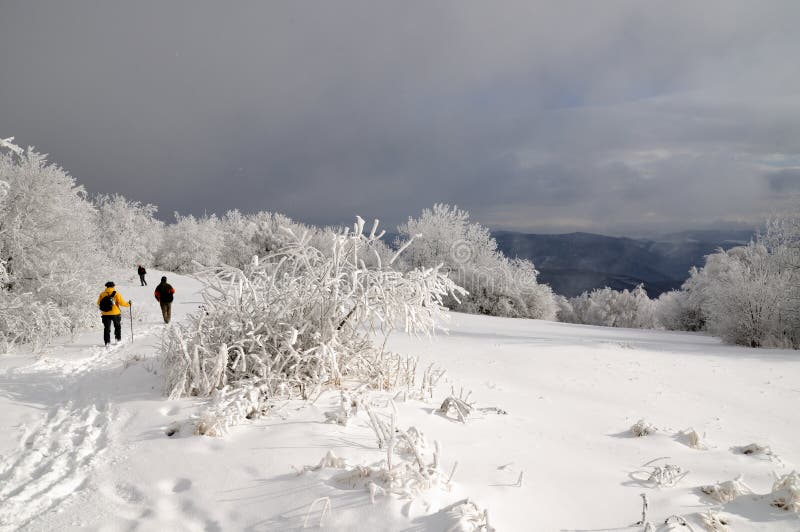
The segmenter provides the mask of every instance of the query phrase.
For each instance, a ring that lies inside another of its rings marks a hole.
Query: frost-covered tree
[[[692,303],[691,299],[688,292],[683,290],[673,290],[673,291],[662,293],[656,301],[655,310],[656,322],[661,326],[668,330],[695,331],[699,331],[703,329],[705,325],[705,321],[700,306]]]
[[[551,319],[555,317],[556,308],[552,292],[548,286],[537,283],[537,272],[533,264],[527,260],[506,258],[497,248],[497,244],[488,229],[477,223],[470,222],[468,212],[445,204],[436,204],[430,209],[424,209],[419,219],[409,218],[408,222],[398,227],[399,237],[397,246],[410,242],[404,254],[405,265],[410,268],[435,266],[441,264],[457,284],[465,288],[469,294],[459,299],[449,299],[446,304],[452,309],[464,312],[495,315],[500,316]]]
[[[734,343],[756,347],[770,344],[769,338],[775,331],[773,330],[780,318],[781,299],[787,286],[779,280],[779,273],[774,269],[776,265],[770,258],[768,250],[762,245],[755,243],[751,245],[733,248],[725,252],[709,256],[706,267],[714,266],[715,275],[706,290],[707,298],[706,310],[708,331]]]
[[[287,245],[291,240],[290,233],[299,234],[307,233],[313,236],[317,234],[320,230],[318,228],[306,225],[295,221],[285,215],[278,213],[272,213],[263,211],[253,215],[253,220],[256,226],[253,238],[256,254],[263,255],[273,252]],[[285,230],[290,228],[290,232]],[[321,249],[318,244],[317,249]]]
[[[24,150],[12,144],[10,138],[0,144],[0,261],[3,265],[3,288],[0,292],[0,339],[3,343],[28,342],[46,343],[53,335],[62,334],[89,323],[96,310],[89,302],[97,281],[106,265],[105,259],[99,251],[94,222],[95,212],[84,191],[63,169],[47,161],[46,156],[31,148]]]
[[[614,327],[639,328],[655,328],[655,304],[648,296],[641,284],[631,291],[627,290],[618,291],[608,288],[596,289],[559,304],[559,321]]]
[[[690,330],[702,326],[710,333],[721,337],[727,342],[754,347],[768,346],[800,348],[800,317],[798,313],[800,298],[800,219],[797,214],[791,213],[776,217],[768,222],[763,232],[747,245],[709,255],[703,268],[692,270],[679,295],[671,296],[675,301],[666,300],[664,309],[660,314],[682,316],[676,320],[665,319],[665,326],[672,325]],[[676,301],[680,303],[682,315],[674,309]]]
[[[163,237],[164,224],[155,218],[157,206],[129,200],[119,194],[112,195],[98,195],[93,202],[97,210],[96,222],[103,252],[113,265],[130,268],[138,264],[151,265]]]
[[[253,256],[258,254],[255,238],[257,227],[254,217],[245,215],[237,210],[230,210],[219,221],[219,227],[222,237],[222,243],[219,255],[219,262],[239,268],[243,268],[251,261]]]
[[[166,226],[161,244],[156,254],[155,261],[156,265],[165,270],[183,273],[193,273],[205,267],[218,265],[224,262],[221,254],[223,249],[224,241],[222,226],[219,219],[214,215],[197,218],[191,215],[183,216],[175,212],[176,223]]]

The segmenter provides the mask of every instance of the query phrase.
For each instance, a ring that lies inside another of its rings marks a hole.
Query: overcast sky
[[[172,220],[172,213],[275,210],[314,224],[350,223],[356,213],[395,225],[437,201],[460,205],[486,226],[535,232],[591,231],[612,234],[631,234],[754,223],[800,185],[800,1],[706,1],[423,1],[145,2],[1,0],[0,5],[0,135],[46,152],[91,192],[117,193],[159,205],[162,219]]]

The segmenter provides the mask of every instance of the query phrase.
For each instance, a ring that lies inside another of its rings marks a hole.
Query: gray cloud
[[[40,147],[94,192],[117,192],[159,205],[165,218],[174,210],[193,213],[272,209],[312,223],[348,223],[356,213],[394,224],[439,200],[469,208],[475,219],[495,227],[529,230],[584,230],[625,233],[707,226],[717,222],[750,223],[767,213],[781,190],[783,166],[796,166],[800,152],[800,69],[794,60],[800,50],[798,2],[674,2],[657,6],[634,1],[541,3],[537,2],[242,2],[230,7],[208,2],[4,2],[0,10],[0,134]]]
[[[765,176],[769,184],[770,189],[777,193],[782,193],[789,192],[796,193],[800,192],[800,168],[788,168],[768,173]]]

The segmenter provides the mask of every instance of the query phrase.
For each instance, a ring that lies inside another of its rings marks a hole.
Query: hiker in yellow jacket
[[[121,313],[120,306],[126,307],[130,307],[131,301],[126,302],[122,297],[115,289],[115,284],[110,281],[105,284],[105,289],[98,298],[97,304],[101,312],[101,316],[104,329],[103,335],[105,346],[108,346],[110,342],[110,331],[111,325],[113,322],[114,328],[115,344],[121,340]]]

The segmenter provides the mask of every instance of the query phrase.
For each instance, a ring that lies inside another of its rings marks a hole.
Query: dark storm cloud
[[[766,175],[770,187],[774,192],[779,193],[791,192],[795,193],[800,192],[800,168],[792,168],[790,169],[784,169],[772,172]]]
[[[723,221],[749,223],[766,213],[784,181],[763,176],[797,164],[800,151],[800,68],[794,59],[800,51],[800,37],[795,27],[800,8],[797,2],[672,2],[660,5],[638,2],[373,2],[241,2],[228,5],[207,2],[40,2],[7,1],[0,5],[0,134],[40,147],[93,192],[114,192],[159,205],[165,219],[175,210],[191,213],[272,210],[314,223],[347,223],[355,213],[394,224],[439,200],[459,204],[488,226],[530,230],[659,231]]]

